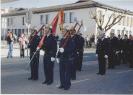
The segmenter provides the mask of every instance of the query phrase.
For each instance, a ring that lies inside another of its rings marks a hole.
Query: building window
[[[15,35],[17,35],[18,37],[17,29],[15,29]]]
[[[23,20],[25,20],[23,16],[22,18],[22,25],[26,24],[25,23],[25,21]]]
[[[40,15],[40,24],[44,24],[44,20],[43,15]]]
[[[121,25],[122,19],[118,22],[118,25]]]
[[[98,18],[100,18],[101,20],[102,15],[102,11],[100,9],[98,12]]]
[[[22,33],[25,33],[24,30],[25,29],[22,29]]]
[[[21,29],[18,29],[18,35],[20,38],[21,33]]]
[[[7,18],[7,26],[10,26],[10,20],[11,19]]]
[[[123,25],[123,17],[120,22],[122,23],[119,25]]]
[[[49,14],[46,14],[45,17],[45,24],[48,24],[49,20]]]
[[[131,19],[130,23],[130,27],[132,27],[133,25],[133,18],[131,17],[130,21]]]
[[[74,21],[74,12],[70,12],[70,23],[73,23]]]
[[[131,27],[133,27],[133,17],[131,20]]]
[[[74,22],[77,22],[77,17],[74,17]]]
[[[123,17],[123,26],[125,26],[126,21],[126,17]]]
[[[117,30],[117,35],[121,34],[120,33],[120,30]]]
[[[126,21],[127,25],[128,27],[130,22],[129,20],[129,17],[127,17],[127,23]]]
[[[13,24],[13,18],[7,18],[7,26],[12,26]]]
[[[115,33],[115,29],[111,29],[111,33]]]
[[[26,34],[28,34],[28,29],[26,29]]]
[[[68,13],[64,13],[64,23],[67,23],[68,21]]]
[[[11,25],[13,25],[13,18],[10,18],[11,21],[10,22]]]

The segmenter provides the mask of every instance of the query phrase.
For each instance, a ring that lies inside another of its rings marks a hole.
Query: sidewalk
[[[7,42],[5,41],[1,41],[1,49],[7,49],[8,47]],[[19,43],[17,42],[18,43],[13,43],[13,48],[18,49],[19,49]]]
[[[1,57],[7,57],[8,51],[8,47],[6,41],[2,41],[1,44]],[[20,56],[19,43],[14,43],[13,48],[13,56],[15,57]],[[95,53],[95,48],[84,48],[84,53]],[[44,52],[42,49],[40,52],[40,55],[43,55],[44,53]],[[25,56],[27,56],[27,49],[25,49]],[[28,55],[29,53],[29,48],[28,50]]]

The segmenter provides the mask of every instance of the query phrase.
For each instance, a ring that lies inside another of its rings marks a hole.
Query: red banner
[[[52,34],[55,35],[58,21],[60,15],[60,20],[59,24],[62,25],[63,25],[64,21],[64,11],[62,9],[54,18],[51,24],[52,26]],[[39,43],[38,48],[41,48],[45,39],[45,34],[44,34]],[[63,27],[62,26],[62,28],[63,28]]]
[[[52,26],[52,34],[55,34],[56,32],[57,25],[59,16],[59,14],[57,14],[53,20],[51,24]]]

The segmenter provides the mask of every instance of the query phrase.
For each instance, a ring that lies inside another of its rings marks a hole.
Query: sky
[[[35,8],[44,7],[56,5],[59,5],[73,3],[79,0],[18,0],[18,1],[7,3],[1,4],[1,8],[11,8],[9,7],[16,8],[21,8],[19,7],[23,8],[21,7],[26,8],[33,8],[37,7]],[[109,5],[120,8],[128,10],[133,11],[133,0],[93,0],[107,5]]]

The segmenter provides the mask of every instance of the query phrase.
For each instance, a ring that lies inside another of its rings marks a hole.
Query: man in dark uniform
[[[76,50],[77,56],[75,62],[76,60],[76,70],[81,71],[82,67],[83,56],[84,48],[84,41],[85,43],[83,36],[82,38],[82,34],[80,33],[76,35],[75,36],[76,46]]]
[[[60,44],[59,48],[60,46],[59,50],[58,57],[60,60],[59,64],[60,76],[60,84],[59,88],[61,89],[64,88],[64,90],[68,90],[70,88],[71,84],[71,70],[74,58],[74,52],[73,52],[75,48],[75,43],[73,39],[72,40],[73,35],[68,39],[65,35],[61,40]]]
[[[128,54],[129,67],[129,68],[133,68],[133,36],[131,35],[129,35],[128,50],[130,51]]]
[[[53,71],[55,58],[57,49],[57,42],[55,36],[53,36],[52,31],[52,29],[48,27],[46,27],[44,31],[46,36],[45,35],[44,44],[43,48],[44,46],[44,51],[45,51],[43,63],[44,63],[44,69],[45,81],[41,84],[45,84],[49,85],[53,83]]]
[[[128,37],[125,33],[124,37],[122,45],[123,44],[122,48],[123,46],[123,64],[127,64],[128,62],[128,57],[129,49],[128,51],[129,46],[128,48],[128,40],[129,42]]]
[[[76,58],[76,46],[75,47],[74,51],[72,51],[73,56],[73,60],[71,66],[71,80],[76,80],[76,60],[75,62]],[[76,45],[75,41],[75,37],[76,33],[75,35],[76,31],[77,30],[73,29],[73,26],[69,31],[72,33],[70,34],[74,36],[70,38],[72,39],[70,40],[73,40],[75,44]]]
[[[107,54],[108,56],[108,47],[107,49],[108,45],[108,42],[106,38],[105,39],[105,34],[104,33],[100,33],[98,37],[98,39],[96,49],[96,56],[98,56],[99,72],[97,74],[101,75],[105,75],[106,71],[106,58],[108,58]]]
[[[40,52],[38,50],[36,53],[37,48],[38,44],[39,44],[40,38],[38,35],[34,35],[36,36],[33,36],[32,40],[30,41],[32,42],[30,42],[28,47],[30,48],[30,60],[32,57],[33,57],[32,61],[31,59],[30,65],[31,71],[31,76],[27,79],[30,80],[38,80],[38,75],[39,61],[39,56]],[[34,57],[33,56],[34,54],[36,52],[35,56]]]
[[[114,69],[116,64],[116,59],[117,61],[116,57],[117,45],[117,39],[114,35],[114,33],[110,33],[110,36],[108,46],[109,50],[108,48],[109,51],[108,56],[108,68],[110,69]]]
[[[122,61],[122,39],[119,33],[117,42],[117,46],[116,49],[117,47],[116,56],[117,58],[116,65],[120,65]]]

